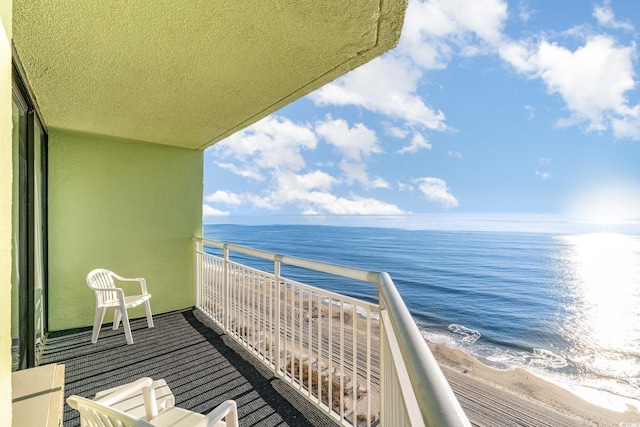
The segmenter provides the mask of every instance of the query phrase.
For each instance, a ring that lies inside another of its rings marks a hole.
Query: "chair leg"
[[[153,328],[154,326],[153,320],[151,312],[150,304],[149,300],[146,300],[145,303],[145,308],[148,326],[149,328]]]
[[[125,333],[127,344],[133,344],[133,340],[127,311],[126,312],[126,309],[120,311],[122,311],[122,321],[125,331]]]
[[[114,318],[112,330],[117,330],[119,327],[120,322],[122,314],[122,311],[118,308],[116,308],[114,314]]]
[[[92,335],[92,342],[94,345],[97,341],[101,326],[104,319],[105,311],[106,313],[106,308],[102,307],[97,307],[94,317],[94,321]]]

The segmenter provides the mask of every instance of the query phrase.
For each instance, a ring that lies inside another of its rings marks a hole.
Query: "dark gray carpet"
[[[110,324],[103,325],[97,344],[91,344],[91,330],[70,331],[51,335],[47,340],[41,364],[65,363],[65,398],[72,394],[92,398],[96,392],[132,381],[141,377],[164,378],[176,397],[176,406],[205,414],[227,399],[236,400],[239,410],[239,421],[241,426],[279,426],[336,425],[276,377],[265,366],[250,363],[251,357],[227,337],[204,325],[191,310],[154,316],[155,328],[146,328],[146,319],[138,319],[131,322],[134,344],[127,346],[122,328],[112,332]],[[65,404],[64,427],[79,426],[78,413]]]

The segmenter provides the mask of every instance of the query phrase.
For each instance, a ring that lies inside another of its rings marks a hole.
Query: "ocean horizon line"
[[[293,225],[387,228],[410,230],[497,232],[550,233],[590,233],[594,232],[625,233],[640,233],[640,218],[621,219],[604,222],[560,214],[522,213],[428,213],[406,214],[279,214],[249,214],[205,215],[203,219],[203,225],[221,225],[226,224],[252,226]]]

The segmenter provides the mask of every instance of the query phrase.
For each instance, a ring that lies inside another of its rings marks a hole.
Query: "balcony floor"
[[[91,329],[50,336],[47,340],[41,364],[65,363],[65,398],[72,394],[92,398],[96,392],[126,383],[141,377],[164,378],[174,393],[177,406],[205,414],[227,399],[237,401],[240,426],[276,426],[299,425],[333,426],[333,422],[272,374],[267,368],[242,357],[244,350],[225,336],[204,325],[205,320],[194,309],[154,316],[155,328],[147,329],[145,318],[131,321],[134,345],[127,345],[122,327],[116,331],[111,330],[111,324],[103,325],[97,344],[91,344]],[[79,425],[79,414],[65,403],[64,427]]]

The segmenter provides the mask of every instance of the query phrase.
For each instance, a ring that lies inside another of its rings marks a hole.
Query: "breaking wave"
[[[475,343],[481,336],[481,333],[477,331],[463,326],[458,324],[450,324],[448,327],[449,331],[460,336],[461,336],[460,341],[471,344]]]

